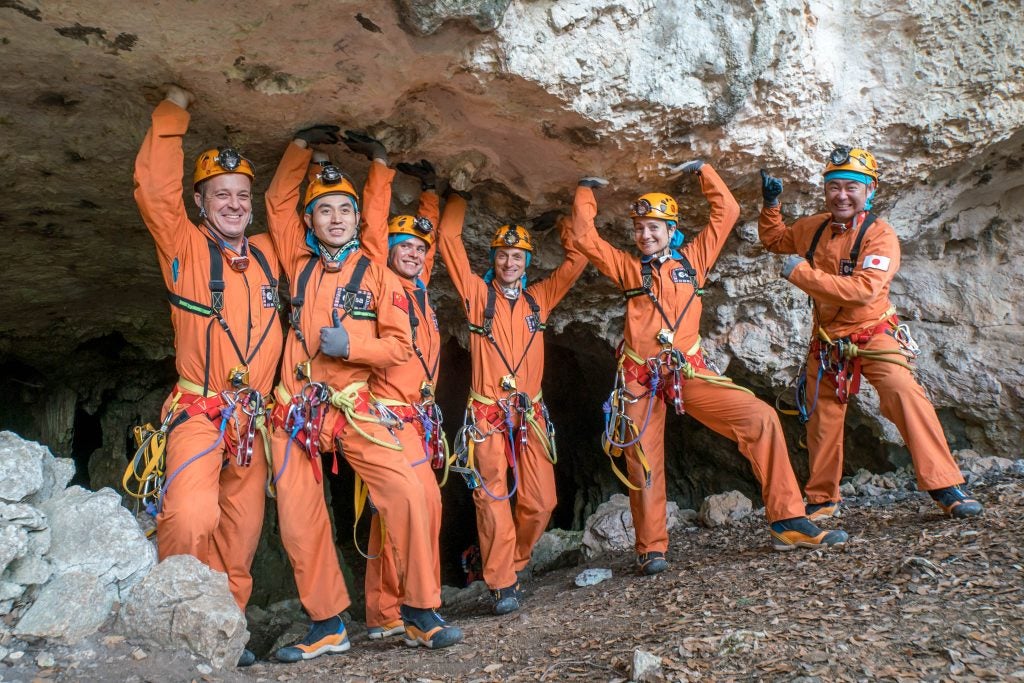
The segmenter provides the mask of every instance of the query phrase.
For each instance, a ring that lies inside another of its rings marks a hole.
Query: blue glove
[[[703,160],[695,159],[670,168],[670,173],[686,173],[697,174],[704,164]]]
[[[784,259],[781,273],[781,277],[788,279],[793,270],[801,263],[806,262],[805,258],[795,254],[791,254]]]
[[[606,187],[609,183],[609,181],[603,178],[595,176],[582,177],[578,182],[578,186],[586,187],[594,189]]]
[[[338,358],[347,358],[350,350],[350,344],[349,335],[347,331],[342,325],[337,309],[332,310],[333,323],[333,327],[322,327],[320,333],[320,348],[323,353],[328,356]]]
[[[770,175],[762,168],[760,172],[762,183],[762,191],[765,207],[773,207],[779,204],[778,199],[783,190],[783,184],[781,180]]]

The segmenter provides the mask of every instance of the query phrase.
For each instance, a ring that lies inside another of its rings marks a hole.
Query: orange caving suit
[[[890,284],[900,265],[900,246],[895,232],[887,222],[879,218],[867,228],[856,263],[846,263],[851,275],[839,275],[843,262],[849,260],[864,214],[857,218],[857,226],[840,232],[826,226],[813,254],[813,266],[802,262],[789,275],[789,281],[808,294],[814,302],[813,338],[821,327],[833,341],[861,333],[871,333],[870,340],[857,345],[868,350],[895,350],[900,348],[891,331],[890,321],[895,322],[894,309],[889,298]],[[879,393],[881,413],[896,425],[910,451],[920,490],[932,490],[964,483],[962,476],[950,452],[933,406],[909,370],[885,361],[862,358],[861,371]],[[834,378],[825,372],[818,387],[819,358],[812,352],[807,358],[806,393],[808,403],[816,402],[807,425],[810,477],[805,489],[808,504],[840,500],[839,488],[843,467],[843,438],[846,403],[838,400]],[[766,248],[773,253],[806,255],[817,230],[831,218],[827,213],[801,218],[787,228],[778,206],[762,208],[759,221],[759,238]]]
[[[441,342],[436,316],[430,305],[426,289],[437,250],[431,247],[425,255],[420,288],[415,281],[399,277],[416,320],[415,347],[420,352],[403,365],[382,368],[370,376],[369,387],[374,398],[384,401],[405,423],[396,433],[403,445],[403,455],[422,485],[433,561],[430,565],[440,586],[439,536],[441,521],[441,494],[424,441],[426,429],[417,418],[413,405],[422,402],[421,388],[425,382],[437,383]],[[365,581],[366,623],[368,627],[384,626],[399,620],[402,594],[397,566],[391,544],[382,542],[381,525],[373,523],[371,530]],[[371,177],[364,192],[363,224],[360,238],[364,252],[383,268],[388,268],[388,211],[391,195],[390,187],[395,173],[379,160],[371,165]],[[421,193],[418,214],[428,219],[436,230],[439,218],[439,205],[437,192],[430,190]]]
[[[516,573],[527,566],[534,545],[545,530],[557,501],[553,466],[535,432],[528,429],[529,434],[525,452],[519,449],[518,460],[519,479],[514,518],[509,500],[496,501],[480,488],[473,490],[485,582],[493,590],[515,585]],[[530,331],[531,326],[538,328],[579,277],[586,265],[586,260],[572,244],[568,223],[562,226],[562,241],[566,259],[550,276],[525,288],[540,308],[537,321],[522,293],[514,303],[497,290],[492,334],[514,370],[517,390],[533,400],[538,428],[542,430],[547,427],[538,407],[544,366],[543,330]],[[488,285],[482,278],[473,274],[462,240],[462,229],[466,207],[465,200],[453,194],[447,201],[439,235],[439,247],[451,278],[462,300],[471,324],[480,325],[483,320],[489,290],[498,286],[496,281]],[[493,344],[480,334],[470,334],[470,347],[472,367],[471,395],[492,402],[510,394],[500,386],[500,379],[509,372]],[[480,474],[489,490],[498,498],[508,494],[507,474],[510,468],[506,452],[507,436],[504,432],[494,432],[475,448],[475,459]],[[485,434],[502,425],[501,419],[494,420],[492,407],[474,398],[471,403],[476,426]]]
[[[395,366],[409,361],[412,353],[406,295],[394,274],[370,262],[359,286],[356,314],[347,315],[341,301],[363,254],[361,248],[349,253],[339,272],[328,272],[306,241],[306,228],[298,215],[299,187],[306,174],[312,152],[290,143],[266,195],[268,218],[275,247],[295,292],[303,270],[314,260],[297,324],[306,342],[300,339],[294,325],[286,340],[276,400],[287,406],[308,382],[297,379],[296,366],[310,360],[310,381],[326,383],[334,390],[354,398],[356,416],[368,416],[370,394],[365,384],[377,368]],[[349,418],[334,404],[326,409],[319,432],[319,451],[344,457],[369,488],[371,497],[386,523],[400,573],[404,574],[405,604],[428,609],[440,605],[440,588],[431,571],[431,549],[422,488],[402,453],[377,444],[360,434],[359,430],[382,443],[396,443],[388,429],[375,422]],[[322,620],[337,614],[350,604],[337,558],[319,474],[321,463],[309,455],[282,425],[277,412],[273,440],[273,460],[282,540],[291,561],[301,602],[313,620]],[[319,354],[320,327],[331,326],[333,312],[337,310],[350,337],[350,356],[345,360]],[[357,317],[360,312],[376,318]]]
[[[212,568],[227,573],[232,594],[243,611],[252,591],[251,565],[257,546],[264,514],[267,461],[263,440],[257,432],[249,467],[237,466],[232,449],[248,426],[248,417],[236,406],[226,431],[226,440],[179,471],[170,483],[157,521],[159,558],[188,553]],[[266,234],[249,239],[250,262],[247,269],[238,273],[223,262],[223,319],[244,357],[240,359],[231,340],[216,317],[199,315],[172,305],[171,318],[175,336],[176,367],[181,379],[173,394],[181,393],[177,411],[202,398],[204,384],[211,404],[218,402],[221,392],[234,390],[228,383],[229,371],[248,360],[249,386],[269,398],[282,344],[282,332],[277,305],[278,261]],[[207,306],[211,304],[211,240],[206,229],[189,221],[182,198],[183,140],[190,118],[188,112],[165,100],[153,111],[152,122],[136,160],[134,196],[144,220],[156,243],[159,263],[167,292]],[[167,441],[165,470],[169,478],[190,459],[217,444],[222,415],[217,410],[209,415],[197,415],[174,427]],[[257,250],[263,254],[274,278],[269,280],[252,253]],[[169,397],[164,410],[172,405]]]
[[[804,516],[804,509],[780,424],[771,406],[745,392],[694,379],[682,381],[681,397],[685,411],[710,429],[736,442],[761,485],[769,522]],[[666,552],[668,543],[664,457],[665,396],[658,394],[663,399],[650,406],[650,420],[639,441],[651,469],[649,487],[644,486],[644,471],[632,447],[627,449],[626,460],[630,481],[640,488],[629,493],[636,534],[636,552]],[[701,297],[695,295],[694,277],[683,272],[678,261],[670,259],[653,268],[651,289],[673,324],[689,305],[675,330],[673,347],[683,353],[700,374],[715,375],[705,367],[700,345],[699,324],[702,308]],[[738,217],[739,207],[725,184],[711,165],[703,164],[698,175],[702,191],[711,205],[710,220],[697,236],[680,250],[695,270],[697,283],[704,283]],[[574,227],[578,246],[602,273],[615,281],[625,291],[641,288],[641,258],[612,247],[599,236],[593,222],[598,208],[591,188],[577,187],[573,215]],[[627,299],[624,335],[626,354],[642,363],[663,350],[655,337],[666,325],[650,298],[645,295]],[[644,423],[652,396],[628,405],[627,414],[639,427]],[[646,395],[647,387],[634,376],[629,378],[625,388],[635,395]]]

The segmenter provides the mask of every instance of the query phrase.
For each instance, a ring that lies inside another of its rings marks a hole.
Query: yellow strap
[[[343,413],[355,431],[370,442],[390,450],[401,451],[403,446],[396,440],[392,444],[376,438],[366,432],[359,426],[359,422],[382,424],[381,420],[375,416],[358,413],[355,408],[355,403],[361,390],[367,387],[366,381],[356,381],[339,390],[328,386],[329,404]],[[275,392],[283,404],[291,402],[292,397],[282,384],[277,386]]]
[[[534,407],[537,404],[543,399],[543,393],[541,390],[531,401],[529,410],[525,413],[524,418],[527,423],[539,439],[544,450],[546,456],[552,464],[557,464],[557,453],[556,448],[552,442],[548,439],[546,431],[542,429],[536,419],[536,411]],[[470,389],[469,396],[469,404],[476,402],[488,406],[492,406],[497,405],[497,400],[486,397]]]
[[[154,502],[159,498],[160,488],[164,474],[167,431],[173,418],[182,395],[180,391],[172,396],[168,409],[160,428],[156,430],[151,423],[134,427],[133,431],[137,450],[126,468],[122,478],[122,487],[126,494],[140,502],[151,498]]]
[[[410,403],[392,399],[372,395],[372,401],[388,407],[412,407]]]
[[[620,481],[631,490],[638,491],[642,490],[642,487],[636,486],[629,480],[628,476],[617,467],[615,459],[618,457],[624,457],[625,453],[624,449],[614,446],[608,441],[607,437],[602,435],[602,446],[609,458],[613,472]],[[642,447],[639,442],[628,448],[633,452],[638,461],[641,465],[645,474],[645,480],[651,470]],[[637,428],[634,423],[630,423],[630,435],[629,440],[633,440],[639,436]]]
[[[627,357],[639,364],[646,364],[646,359],[642,357],[634,350],[629,346],[624,344],[623,349],[623,357]],[[687,356],[692,356],[701,350],[701,345],[702,339],[699,335],[696,341],[690,349],[683,353]]]
[[[355,472],[354,479],[354,505],[355,519],[353,525],[353,539],[354,545],[358,553],[365,559],[369,560],[376,559],[379,555],[372,556],[362,551],[359,544],[357,536],[357,528],[369,497],[369,491],[368,487],[359,475]],[[380,525],[381,535],[381,549],[386,541],[386,529],[383,518],[378,512],[377,518]]]
[[[218,396],[219,392],[215,391],[208,391],[204,392],[203,386],[179,376],[176,384],[188,393],[208,397]]]

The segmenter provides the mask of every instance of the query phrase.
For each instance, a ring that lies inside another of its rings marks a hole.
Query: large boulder
[[[21,637],[37,637],[61,640],[71,644],[94,633],[111,615],[115,597],[114,591],[92,572],[70,571],[56,577],[45,585],[33,603],[24,614],[17,624],[14,633]]]
[[[528,568],[533,572],[543,572],[566,566],[574,565],[579,562],[583,532],[558,529],[553,529],[544,533],[535,545],[532,551]]]
[[[711,528],[730,524],[743,519],[751,514],[753,508],[751,500],[738,491],[730,491],[725,493],[708,496],[703,502],[698,514],[700,522],[705,526]]]
[[[50,578],[51,570],[49,563],[43,557],[49,548],[50,534],[46,518],[38,509],[26,504],[15,504],[0,502],[0,583],[4,583],[0,595],[0,615],[8,614],[13,608],[15,599],[21,598],[27,589],[44,583]]]
[[[601,504],[593,514],[586,520],[583,538],[583,554],[586,559],[592,559],[606,552],[620,552],[633,550],[636,541],[635,530],[628,497],[622,494],[613,494],[609,500]],[[679,507],[674,501],[668,501],[666,507],[667,527],[670,531],[680,524],[681,518]]]
[[[162,648],[184,648],[207,659],[216,667],[235,666],[249,638],[245,616],[232,597],[225,574],[212,570],[192,556],[178,555],[163,560],[132,590],[122,608],[121,615],[126,636],[142,640]]]
[[[25,502],[35,504],[41,503],[49,498],[56,492],[62,491],[74,474],[74,463],[69,459],[56,459],[46,447],[35,442],[26,440],[11,431],[1,431],[0,436],[0,501],[15,503]]]
[[[131,513],[121,505],[120,498],[111,488],[93,492],[74,486],[42,504],[40,508],[48,517],[52,536],[48,559],[56,572],[81,571],[94,575],[117,594],[123,594],[142,579],[156,562],[156,550],[145,537]]]

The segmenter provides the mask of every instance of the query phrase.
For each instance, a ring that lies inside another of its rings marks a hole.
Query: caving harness
[[[696,297],[704,295],[705,291],[697,281],[697,273],[685,256],[676,251],[670,258],[679,264],[672,272],[673,281],[691,283],[693,292],[674,323],[668,316],[653,290],[653,259],[641,262],[641,287],[623,290],[626,301],[645,295],[658,311],[665,325],[655,336],[662,348],[657,355],[645,359],[623,343],[618,350],[618,365],[613,389],[603,407],[605,427],[602,436],[602,447],[609,457],[613,473],[632,491],[651,486],[651,469],[640,442],[649,424],[655,400],[659,399],[672,406],[677,414],[686,413],[681,391],[685,381],[697,379],[713,384],[752,393],[748,390],[735,384],[729,378],[710,373],[699,339],[686,353],[674,347],[675,336],[684,317]],[[636,486],[616,464],[615,459],[624,455],[627,450],[631,450],[644,471],[644,486]],[[627,413],[627,407],[643,399],[647,399],[647,407],[642,424],[637,424]],[[644,389],[639,395],[626,388],[631,383],[640,384]]]
[[[127,494],[154,516],[160,512],[166,492],[175,478],[189,465],[225,444],[227,452],[235,457],[236,466],[250,466],[257,432],[263,440],[268,464],[271,458],[265,421],[273,403],[249,385],[249,364],[259,351],[277,319],[273,314],[249,356],[244,355],[223,315],[225,283],[223,277],[224,256],[219,245],[207,235],[210,260],[209,288],[211,301],[208,305],[186,298],[168,290],[166,295],[170,304],[196,316],[211,318],[205,334],[206,345],[204,378],[202,386],[180,377],[166,414],[158,429],[150,423],[132,428],[136,449],[122,477],[122,485]],[[167,476],[165,470],[165,456],[168,437],[175,428],[197,415],[204,415],[212,421],[220,420],[217,439],[210,447],[188,459]],[[222,327],[240,363],[230,370],[227,379],[230,389],[218,393],[209,391],[212,329],[215,321]],[[258,248],[246,242],[247,248],[259,265],[268,281],[265,297],[276,310],[279,306],[278,283],[266,258]],[[231,257],[232,270],[243,271],[248,267],[248,256]],[[269,474],[267,488],[268,495],[275,496]]]
[[[516,377],[538,333],[546,330],[546,322],[541,319],[541,309],[532,295],[523,287],[521,293],[531,312],[526,321],[531,334],[518,362],[513,367],[493,335],[493,324],[497,293],[495,286],[489,285],[483,319],[480,325],[468,322],[470,332],[482,336],[490,342],[508,373],[499,380],[499,387],[508,392],[503,398],[491,399],[471,390],[462,426],[456,434],[451,470],[460,473],[471,490],[479,488],[496,501],[508,500],[516,493],[519,483],[519,459],[526,450],[530,431],[538,438],[546,456],[552,464],[557,464],[557,452],[554,426],[541,392],[532,398],[517,388]],[[495,433],[504,433],[506,460],[513,473],[513,486],[506,495],[496,495],[487,485],[475,464],[475,447]],[[486,424],[486,432],[477,425]],[[538,416],[544,421],[544,427],[539,423]]]
[[[859,392],[862,373],[862,358],[892,363],[913,371],[911,363],[920,353],[920,348],[912,336],[907,324],[899,322],[895,307],[890,307],[875,324],[859,332],[835,340],[831,339],[820,322],[816,306],[809,296],[810,303],[815,310],[814,317],[817,331],[809,346],[809,354],[817,358],[818,364],[814,395],[809,404],[806,390],[807,378],[807,363],[805,359],[792,383],[796,409],[781,408],[782,393],[776,399],[776,407],[782,414],[797,416],[802,424],[807,423],[816,408],[822,378],[827,376],[834,382],[837,400],[843,404]],[[852,276],[858,260],[865,235],[877,218],[873,213],[866,212],[848,259],[840,260],[839,276]],[[900,349],[867,349],[863,348],[874,336],[885,333],[893,336],[899,345]],[[815,232],[805,258],[810,266],[814,266],[814,253],[823,234],[833,223],[830,216]]]
[[[271,473],[275,485],[283,475],[289,463],[292,445],[297,444],[306,453],[315,481],[322,483],[321,435],[329,407],[340,411],[331,433],[332,453],[331,473],[337,475],[339,471],[339,457],[343,456],[340,438],[345,428],[350,425],[361,437],[378,446],[400,452],[401,446],[393,431],[402,427],[401,422],[390,410],[376,405],[365,382],[359,381],[338,389],[312,378],[312,362],[321,352],[310,353],[301,325],[301,315],[309,280],[318,261],[324,261],[327,272],[337,272],[341,266],[326,267],[327,261],[312,253],[299,275],[292,298],[291,326],[307,357],[306,361],[298,363],[294,370],[295,378],[304,384],[297,395],[290,395],[282,383],[274,390],[278,399],[270,418],[275,428],[284,430],[289,436],[279,471]],[[371,261],[361,254],[344,289],[334,302],[334,307],[343,309],[339,320],[352,319],[377,320],[372,298],[359,289]],[[356,473],[354,488],[355,520],[353,526],[353,539],[360,554],[370,559],[360,548],[356,535],[356,527],[368,503],[368,488]],[[392,437],[390,442],[376,438],[361,427],[362,423],[380,424],[388,429]]]

